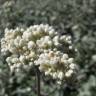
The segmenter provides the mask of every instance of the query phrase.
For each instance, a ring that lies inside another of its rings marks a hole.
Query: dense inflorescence
[[[68,78],[72,76],[72,74],[74,74],[76,68],[76,64],[74,64],[74,58],[73,58],[68,54],[68,50],[73,50],[71,36],[65,35],[61,35],[53,29],[53,27],[48,25],[41,24],[39,25],[35,25],[28,27],[30,28],[25,29],[21,28],[11,29],[6,29],[5,32],[4,38],[1,39],[1,51],[3,55],[7,55],[9,52],[10,54],[6,59],[7,62],[11,70],[11,71],[15,71],[14,70],[18,72],[20,69],[20,67],[30,67],[34,65],[38,67],[40,71],[45,73],[45,75],[49,75],[53,77],[55,79],[61,80],[61,81],[66,79],[64,78]]]

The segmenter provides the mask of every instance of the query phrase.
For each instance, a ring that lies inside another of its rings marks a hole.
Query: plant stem
[[[40,72],[38,68],[36,68],[36,77],[37,89],[37,95],[40,96]]]

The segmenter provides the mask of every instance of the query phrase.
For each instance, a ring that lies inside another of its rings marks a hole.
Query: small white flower
[[[25,51],[28,49],[27,46],[23,46],[22,49]]]
[[[65,39],[70,40],[71,40],[71,36],[69,36]]]
[[[29,62],[29,66],[33,66],[34,65],[33,62]]]
[[[96,55],[95,53],[92,57],[92,59],[95,63],[96,61]]]
[[[34,58],[36,56],[35,53],[36,52],[31,51],[29,55],[30,58]]]
[[[12,63],[18,63],[19,62],[18,58],[12,58]]]
[[[33,41],[29,41],[28,43],[28,47],[31,51],[34,47],[35,49],[35,43]]]
[[[26,58],[25,56],[21,55],[19,58],[20,62],[23,63],[25,62]]]
[[[62,82],[61,81],[57,81],[57,84],[61,85]]]
[[[64,76],[64,73],[63,72],[59,72],[58,77],[61,81],[62,80]]]
[[[8,62],[6,63],[11,63],[12,57],[7,57],[6,61]]]
[[[65,36],[61,36],[60,39],[61,41],[65,41],[66,40],[66,36],[64,35]]]
[[[54,80],[55,79],[58,77],[56,72],[54,72],[52,76],[53,76]]]
[[[70,51],[73,47],[71,46],[69,46]]]
[[[63,54],[63,58],[66,59],[68,59],[68,54]]]
[[[55,34],[54,30],[50,30],[49,33],[50,36],[54,36],[54,32]]]
[[[45,75],[49,75],[51,73],[49,71],[45,71]],[[42,69],[41,68],[41,70],[42,70]]]
[[[75,69],[76,67],[77,66],[73,63],[72,63],[68,66],[72,69]]]
[[[23,46],[22,47],[26,45],[26,41],[23,39],[22,38],[19,42],[19,46]]]
[[[63,61],[65,65],[68,64],[68,60],[63,60]]]
[[[70,77],[72,75],[73,71],[74,70],[69,69],[71,70],[68,70],[65,74],[66,77]]]
[[[56,46],[60,46],[60,43],[59,42],[55,42],[54,45]]]
[[[73,58],[69,58],[68,61],[70,63],[71,63],[75,60]]]

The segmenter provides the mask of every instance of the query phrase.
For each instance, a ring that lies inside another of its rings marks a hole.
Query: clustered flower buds
[[[33,65],[38,66],[40,70],[40,71],[45,73],[45,75],[49,75],[53,77],[55,79],[61,80],[65,80],[65,78],[68,78],[72,76],[72,74],[74,74],[76,68],[76,64],[74,64],[74,58],[73,58],[68,54],[68,50],[72,50],[72,43],[71,36],[65,35],[61,35],[53,29],[53,27],[46,24],[46,25],[41,24],[39,25],[35,25],[28,27],[30,28],[25,29],[21,28],[11,29],[6,29],[5,32],[4,38],[1,39],[1,51],[5,56],[8,52],[12,54],[8,57],[6,59],[7,62],[10,67],[11,71],[14,71],[14,69],[18,71],[21,66],[27,66],[31,67]]]

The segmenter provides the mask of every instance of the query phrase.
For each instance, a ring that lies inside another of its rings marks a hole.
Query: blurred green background
[[[34,24],[39,24],[43,23],[45,24],[47,23],[51,25],[62,34],[70,34],[73,38],[73,43],[74,47],[76,47],[78,51],[76,55],[76,63],[77,63],[79,67],[79,71],[77,77],[77,84],[69,85],[65,84],[62,88],[58,86],[52,81],[48,78],[45,79],[47,80],[43,80],[42,86],[43,86],[41,90],[42,96],[96,96],[96,0],[0,0],[0,38],[2,38],[4,34],[4,30],[6,27],[11,28],[15,28],[18,26],[23,27],[27,27]],[[34,75],[32,78],[32,72],[30,71],[22,71],[21,73],[15,74],[10,74],[9,71],[7,64],[6,64],[1,56],[0,57],[0,96],[37,96],[35,88],[34,89],[35,84],[35,80]]]

